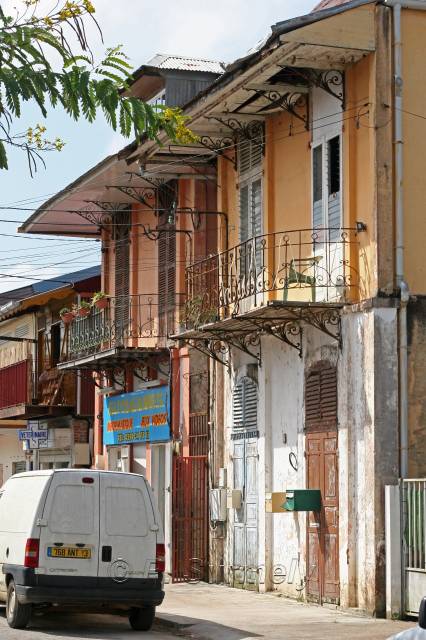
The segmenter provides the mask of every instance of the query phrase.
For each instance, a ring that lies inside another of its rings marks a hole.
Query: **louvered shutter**
[[[114,214],[114,236],[115,246],[115,298],[114,317],[116,337],[119,342],[127,333],[129,321],[129,296],[130,264],[129,266],[130,254],[129,246],[130,238],[130,233],[131,215],[130,211],[125,211]]]
[[[252,182],[251,187],[251,237],[255,238],[253,249],[255,252],[255,257],[257,273],[261,267],[262,258],[261,251],[261,238],[260,238],[262,231],[262,218],[261,195],[261,180],[260,178]]]
[[[244,376],[234,388],[233,397],[233,428],[238,429],[257,430],[257,416],[258,394],[256,383],[250,378]]]
[[[305,425],[306,431],[331,431],[337,429],[337,371],[335,367],[327,363],[321,363],[313,368],[307,373],[305,381]]]
[[[159,220],[158,228],[164,231],[159,235],[158,246],[158,292],[159,298],[158,302],[160,331],[160,335],[164,336],[172,331],[173,327],[173,319],[176,302],[176,235],[174,221],[170,221],[170,217],[177,198],[177,181],[171,181],[161,186],[158,192]]]
[[[323,145],[318,145],[313,150],[313,228],[318,229],[324,226],[323,205]]]

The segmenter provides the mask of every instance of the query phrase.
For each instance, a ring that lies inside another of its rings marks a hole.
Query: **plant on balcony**
[[[86,317],[90,314],[91,308],[91,304],[88,302],[84,300],[80,301],[80,305],[76,306],[77,314],[80,317]]]
[[[212,305],[205,297],[206,296],[198,295],[186,302],[184,313],[184,321],[187,327],[196,328],[204,324],[215,321],[217,318],[217,311],[216,306]]]
[[[73,321],[75,317],[75,313],[70,309],[67,307],[65,307],[60,310],[60,314],[61,320],[65,323],[63,324],[68,324],[72,322]]]
[[[105,309],[108,305],[108,299],[107,295],[103,292],[100,291],[95,293],[92,299],[92,305],[98,308],[99,309]]]

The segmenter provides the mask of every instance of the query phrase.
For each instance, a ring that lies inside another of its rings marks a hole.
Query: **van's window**
[[[18,478],[10,478],[4,486],[2,496],[0,503],[0,520],[2,532],[15,533],[28,533],[32,526],[37,512],[43,491],[50,478],[49,476],[26,476]]]
[[[94,524],[95,502],[95,492],[92,486],[84,485],[58,485],[55,490],[50,511],[47,518],[49,530],[56,533],[64,533],[89,534],[93,533]]]
[[[144,496],[139,489],[135,489],[119,487],[108,487],[106,498],[106,524],[107,534],[112,536],[116,535],[121,536],[146,536],[148,532],[148,524]]]

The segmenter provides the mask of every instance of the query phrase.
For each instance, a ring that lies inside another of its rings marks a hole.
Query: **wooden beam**
[[[248,91],[254,91],[261,92],[276,91],[281,94],[292,93],[309,93],[309,87],[305,85],[279,84],[268,84],[253,84],[247,85],[244,89]]]

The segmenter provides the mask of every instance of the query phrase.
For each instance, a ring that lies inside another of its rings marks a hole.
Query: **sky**
[[[22,152],[9,153],[9,171],[0,171],[0,291],[6,291],[39,279],[56,277],[61,274],[82,269],[99,262],[99,243],[91,241],[67,240],[61,238],[23,235],[14,237],[18,223],[3,220],[24,221],[36,207],[108,155],[117,151],[127,142],[109,128],[101,116],[91,125],[84,121],[74,122],[60,109],[51,110],[45,122],[34,105],[27,105],[15,127],[15,131],[23,131],[39,122],[47,127],[46,136],[52,139],[58,136],[67,143],[61,153],[53,152],[45,155],[46,169],[41,166],[32,179],[29,173],[26,159]],[[100,56],[105,47],[121,44],[134,67],[142,65],[157,53],[165,53],[213,59],[228,63],[244,55],[268,34],[272,24],[310,11],[318,3],[314,0],[217,0],[210,2],[198,0],[94,0],[97,19],[102,28],[104,44],[95,30],[91,28],[89,35],[95,54]],[[2,8],[10,13],[23,5],[22,0],[0,0]],[[50,0],[42,0],[41,8],[52,7]]]

